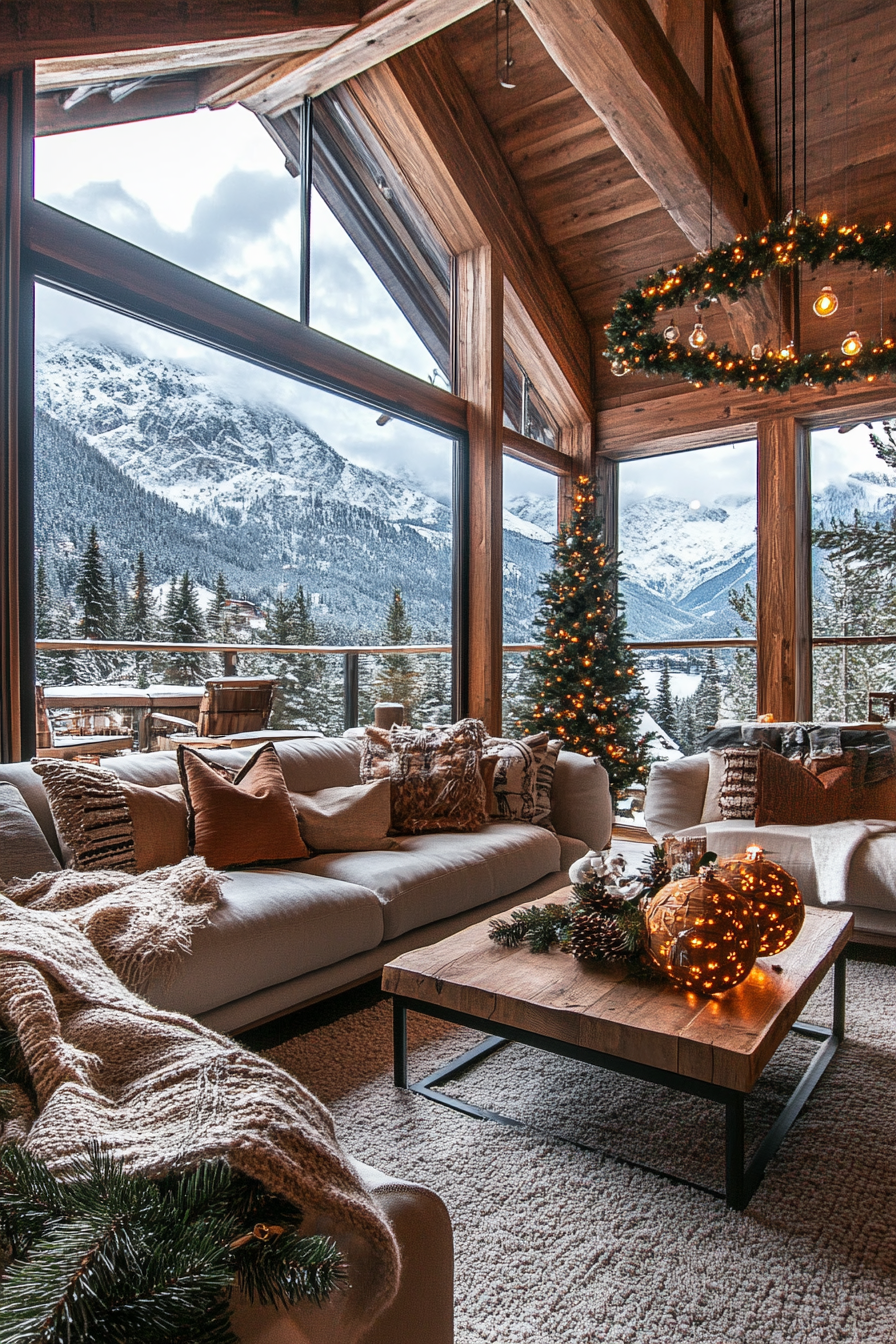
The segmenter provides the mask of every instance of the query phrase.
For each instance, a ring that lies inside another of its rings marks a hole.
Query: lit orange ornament
[[[724,881],[713,868],[704,868],[696,875],[669,883],[650,899],[645,912],[647,950],[655,965],[680,986],[707,997],[730,989],[747,977],[757,957],[758,932],[748,901]]]
[[[804,921],[804,903],[795,879],[779,865],[765,858],[763,849],[758,845],[749,847],[744,854],[721,860],[718,865],[726,881],[749,902],[759,934],[758,957],[776,956],[794,941],[801,929]]]

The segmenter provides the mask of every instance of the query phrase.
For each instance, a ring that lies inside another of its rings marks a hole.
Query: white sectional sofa
[[[153,984],[147,995],[157,1006],[186,1013],[221,1031],[234,1032],[366,979],[403,951],[437,941],[467,925],[565,886],[569,865],[591,849],[600,850],[610,842],[612,815],[606,771],[593,759],[561,751],[554,778],[552,820],[557,832],[523,823],[492,823],[471,834],[443,833],[402,837],[394,850],[323,854],[283,866],[232,872],[223,887],[223,901],[209,924],[194,935],[192,950],[170,982]],[[352,740],[320,738],[279,743],[277,749],[289,790],[302,792],[360,783],[360,743]],[[148,786],[179,782],[175,753],[163,752],[108,758],[103,765],[125,779]],[[42,783],[28,763],[0,765],[0,780],[17,786],[58,856],[61,848]],[[252,753],[249,749],[215,751],[215,760],[239,768]]]

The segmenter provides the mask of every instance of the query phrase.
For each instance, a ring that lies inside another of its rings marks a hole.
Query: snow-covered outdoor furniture
[[[227,677],[206,680],[204,694],[200,703],[197,722],[155,710],[149,715],[149,736],[161,750],[174,750],[180,741],[195,744],[194,739],[231,738],[235,735],[267,729],[278,681],[277,677]]]

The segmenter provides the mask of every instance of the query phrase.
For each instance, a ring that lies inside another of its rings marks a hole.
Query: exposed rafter
[[[694,246],[702,250],[709,242],[710,198],[714,205],[716,238],[760,227],[768,218],[769,200],[740,97],[727,79],[714,153],[710,153],[713,125],[710,111],[681,62],[646,0],[518,0],[518,5],[558,66],[603,120],[611,136]],[[718,20],[714,16],[715,44],[725,41]],[[732,71],[730,55],[723,62]]]
[[[371,68],[483,7],[489,0],[390,0],[369,10],[361,24],[325,52],[292,57],[272,70],[264,71],[240,93],[240,99],[254,111],[275,116],[294,106],[306,95],[315,96]]]
[[[0,68],[11,69],[39,60],[52,60],[99,53],[134,52],[146,48],[170,48],[175,45],[201,43],[223,43],[232,39],[257,39],[262,35],[290,33],[300,30],[344,31],[347,26],[356,26],[361,19],[359,0],[303,0],[300,7],[292,0],[268,0],[252,5],[240,0],[155,0],[150,4],[143,0],[31,0],[27,3],[0,4]],[[74,78],[72,86],[86,81]]]
[[[489,129],[440,37],[410,48],[386,64],[379,64],[354,81],[351,88],[363,111],[440,230],[451,251],[460,253],[487,243],[493,247],[529,330],[531,350],[549,351],[557,378],[579,410],[568,419],[590,420],[591,400],[588,333]],[[507,307],[508,338],[513,341],[514,308]]]
[[[231,66],[251,62],[256,71],[260,61],[277,59],[277,65],[284,55],[324,48],[352,29],[352,24],[342,23],[296,29],[288,32],[220,41],[198,42],[140,50],[122,51],[88,57],[77,56],[37,61],[35,73],[35,86],[38,93],[97,83],[109,83],[135,77],[173,75],[216,66]]]

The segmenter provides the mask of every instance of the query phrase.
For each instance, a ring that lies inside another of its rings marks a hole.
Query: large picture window
[[[624,461],[619,464],[619,546],[623,579],[619,590],[625,602],[629,637],[636,641],[671,642],[755,637],[756,530],[757,520],[755,440]],[[704,648],[658,650],[641,654],[641,664],[656,723],[683,754],[696,749],[705,731],[721,714],[748,718],[756,713],[756,663],[754,650]]]
[[[839,638],[896,635],[896,440],[890,420],[877,422],[813,431],[810,441],[813,539],[812,564],[813,636]],[[813,717],[844,721],[865,720],[869,709],[868,693],[896,691],[896,644],[842,644],[815,647],[813,658]]]
[[[558,500],[557,476],[504,455],[503,602],[504,644],[534,643],[540,641],[540,633],[533,622],[539,606],[537,592],[541,576],[551,568],[551,546],[556,537]],[[506,652],[504,656],[503,711],[504,732],[512,736],[518,735],[517,719],[529,706],[532,698],[525,685],[524,653]]]
[[[314,654],[291,659],[250,652],[259,643],[313,645],[450,644],[452,612],[452,512],[453,442],[437,433],[75,298],[37,286],[36,511],[38,637],[233,643],[240,648],[240,669],[280,676],[277,722],[337,732],[343,720],[342,659]],[[222,672],[219,656],[173,650],[163,653],[41,653],[39,675],[44,683],[193,683]],[[401,699],[412,722],[451,717],[450,657],[395,654],[362,660],[361,703],[365,716],[374,699]]]

